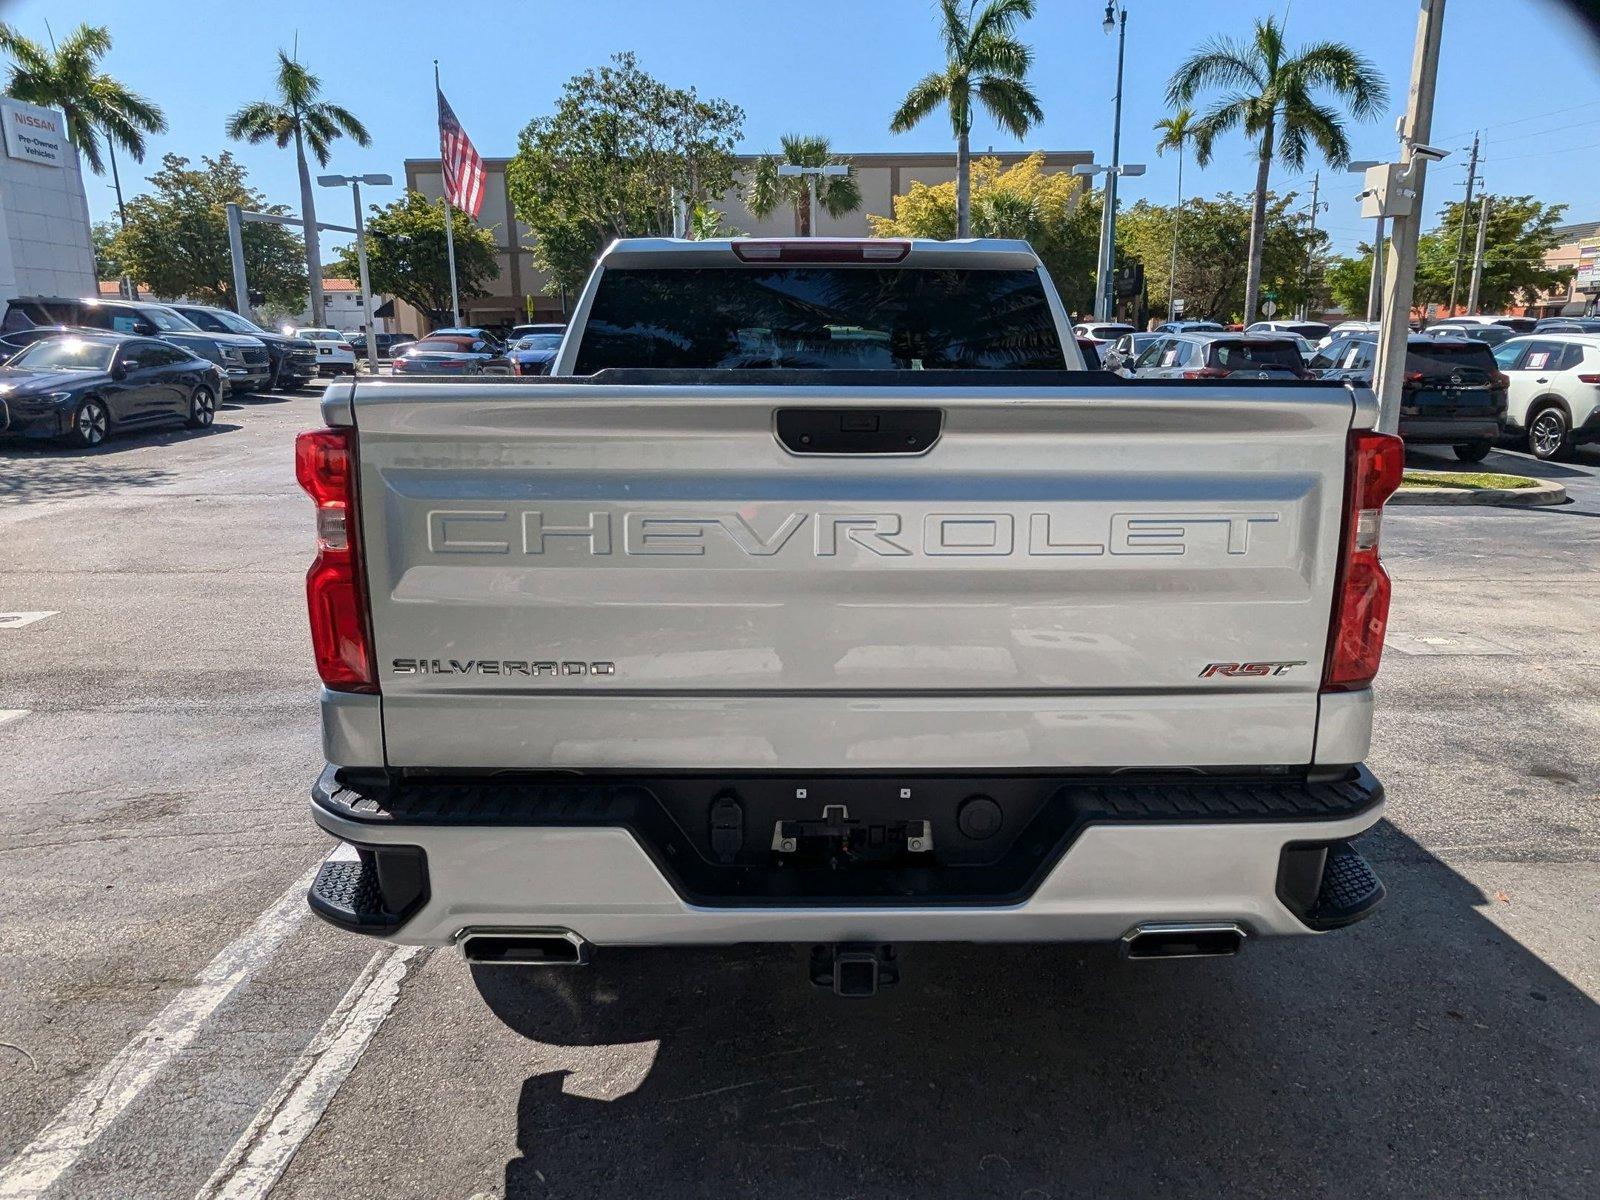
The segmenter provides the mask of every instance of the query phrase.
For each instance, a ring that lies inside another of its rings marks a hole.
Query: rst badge
[[[1255,678],[1281,675],[1293,668],[1307,665],[1305,660],[1291,661],[1217,662],[1206,664],[1199,674],[1199,678]]]

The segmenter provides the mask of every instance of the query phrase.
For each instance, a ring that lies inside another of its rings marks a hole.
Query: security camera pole
[[[363,182],[371,186],[391,186],[393,181],[388,174],[367,174],[362,176],[324,175],[318,177],[318,185],[328,187],[351,186],[353,198],[360,287],[365,329],[369,371],[376,375],[378,369],[378,362],[368,261],[361,203],[360,187]]]
[[[1402,157],[1398,179],[1409,201],[1392,214],[1391,249],[1380,313],[1380,330],[1374,385],[1380,404],[1379,432],[1397,433],[1417,260],[1427,159],[1441,157],[1437,151],[1419,154],[1419,147],[1426,149],[1430,136],[1445,0],[1421,0],[1407,110],[1401,126]]]

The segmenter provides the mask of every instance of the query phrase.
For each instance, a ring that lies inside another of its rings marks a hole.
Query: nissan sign
[[[3,121],[5,150],[9,157],[47,166],[59,167],[63,164],[67,150],[63,116],[58,112],[7,99],[0,102],[0,117]]]

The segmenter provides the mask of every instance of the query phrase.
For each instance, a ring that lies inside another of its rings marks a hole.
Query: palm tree
[[[330,142],[347,135],[363,148],[371,143],[367,129],[347,108],[320,100],[321,80],[280,49],[275,98],[246,104],[230,117],[225,128],[228,137],[256,144],[272,139],[281,149],[293,142],[297,159],[305,233],[306,260],[310,285],[312,325],[323,325],[325,317],[314,200],[306,154],[308,145],[320,166],[326,166],[330,156]]]
[[[1171,311],[1171,303],[1176,294],[1175,280],[1178,249],[1179,227],[1183,199],[1182,178],[1185,145],[1195,138],[1195,112],[1185,104],[1178,108],[1174,114],[1155,123],[1154,130],[1161,135],[1155,148],[1158,156],[1169,150],[1176,150],[1178,155],[1177,196],[1173,214],[1172,245],[1169,266],[1169,317],[1175,316]]]
[[[795,216],[795,228],[797,236],[810,236],[813,231],[808,177],[778,175],[779,165],[814,167],[840,165],[833,155],[827,137],[789,134],[780,137],[781,155],[765,155],[758,161],[747,189],[746,202],[753,215],[763,220],[784,203],[792,204]],[[853,173],[845,175],[825,175],[815,178],[818,205],[831,216],[837,218],[860,207],[861,199],[858,183]]]
[[[162,109],[99,69],[99,60],[110,50],[113,41],[106,27],[81,24],[59,45],[49,50],[9,26],[0,23],[0,48],[12,59],[6,93],[14,98],[63,111],[67,135],[96,175],[104,174],[105,162],[101,155],[102,139],[110,161],[120,217],[123,213],[123,201],[114,150],[119,145],[137,162],[143,162],[146,150],[145,135],[164,133],[168,127]]]
[[[1171,76],[1166,101],[1175,108],[1190,102],[1205,88],[1218,88],[1224,95],[1196,122],[1193,132],[1197,165],[1207,165],[1215,137],[1236,127],[1256,141],[1257,166],[1244,309],[1245,324],[1255,320],[1260,282],[1269,173],[1274,156],[1291,169],[1302,170],[1312,142],[1334,168],[1347,165],[1350,153],[1338,102],[1358,119],[1372,119],[1384,112],[1388,98],[1387,85],[1371,61],[1343,43],[1321,42],[1302,47],[1292,56],[1286,52],[1282,27],[1271,17],[1256,21],[1252,38],[1246,42],[1217,37],[1205,43]],[[1315,94],[1323,88],[1334,94],[1335,103],[1321,103]]]
[[[1015,23],[1034,16],[1034,0],[988,0],[980,11],[977,0],[938,0],[947,63],[943,69],[929,74],[912,88],[892,118],[889,129],[896,133],[907,132],[942,104],[946,105],[957,144],[957,237],[968,237],[970,222],[970,139],[974,96],[1001,127],[1020,139],[1044,114],[1026,79],[1033,51],[1014,36]]]

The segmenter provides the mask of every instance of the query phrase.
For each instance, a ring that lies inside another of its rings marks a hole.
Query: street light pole
[[[1124,0],[1109,0],[1104,11],[1103,30],[1107,33],[1118,30],[1118,44],[1112,151],[1103,199],[1103,217],[1098,261],[1095,318],[1100,321],[1110,321],[1114,304],[1114,285],[1113,278],[1115,247],[1114,243],[1117,202],[1117,181],[1120,174],[1120,125],[1121,121],[1127,12]]]
[[[364,222],[359,188],[363,182],[373,186],[392,186],[392,178],[386,174],[369,174],[360,176],[325,175],[318,178],[318,183],[323,186],[350,186],[353,198],[359,275],[369,368],[376,375],[378,364],[378,358],[373,316],[368,257],[365,242]]]
[[[829,164],[813,167],[789,163],[778,165],[777,174],[784,178],[803,177],[806,181],[809,219],[807,236],[818,236],[819,216],[818,181],[825,177],[841,177],[850,174],[850,166],[843,164]]]

